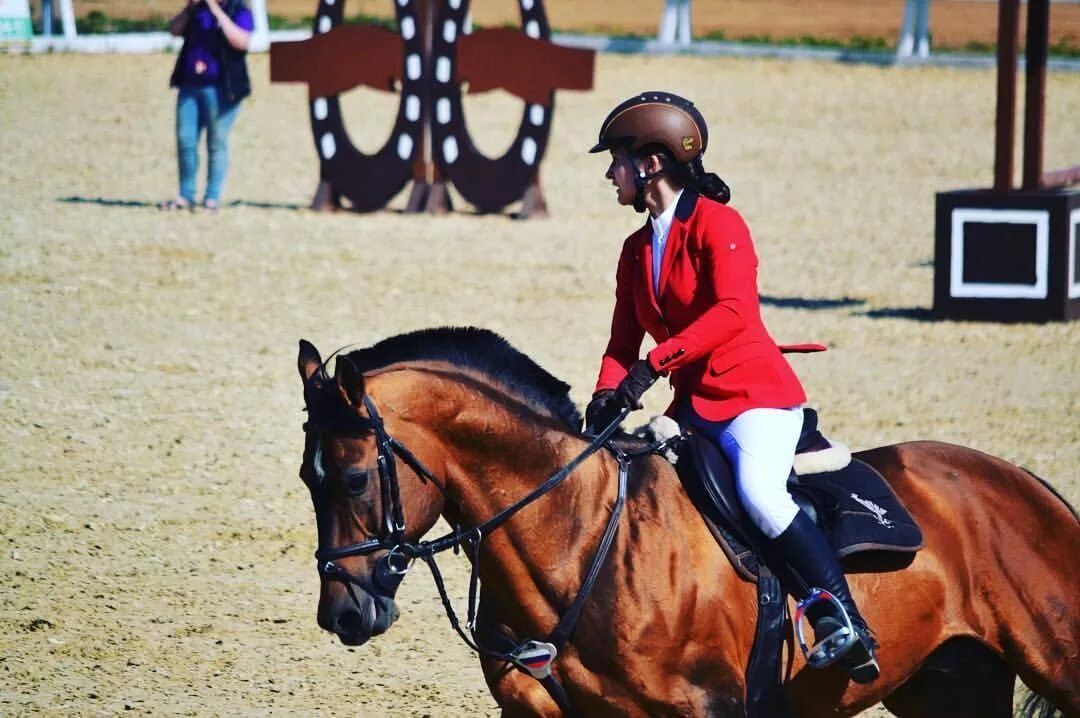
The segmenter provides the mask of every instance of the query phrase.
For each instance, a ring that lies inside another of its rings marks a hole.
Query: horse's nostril
[[[355,635],[365,630],[363,618],[359,611],[353,610],[348,610],[342,612],[337,619],[337,633],[348,635]]]

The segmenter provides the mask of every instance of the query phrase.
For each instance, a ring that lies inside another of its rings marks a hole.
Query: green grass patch
[[[93,10],[82,17],[76,19],[76,29],[79,34],[101,34],[167,31],[169,18],[157,14],[144,19],[133,19],[113,17],[99,10]]]

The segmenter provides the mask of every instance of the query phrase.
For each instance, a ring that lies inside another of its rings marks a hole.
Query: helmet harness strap
[[[640,213],[646,210],[644,189],[648,182],[664,173],[664,167],[654,172],[649,172],[640,168],[634,176],[634,182],[636,191],[633,203],[634,209]]]

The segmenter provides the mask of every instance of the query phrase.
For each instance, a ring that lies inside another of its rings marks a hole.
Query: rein
[[[319,547],[315,554],[319,572],[330,578],[361,586],[360,580],[333,562],[344,557],[369,555],[379,551],[388,552],[376,564],[374,578],[376,586],[389,594],[395,590],[409,570],[413,560],[419,558],[429,567],[451,626],[471,649],[481,655],[512,663],[527,672],[543,684],[565,715],[578,715],[565,691],[552,674],[551,666],[559,651],[568,641],[612,545],[626,499],[629,461],[632,457],[653,451],[655,446],[628,454],[608,442],[630,410],[625,408],[571,460],[528,494],[477,526],[469,529],[458,529],[431,541],[408,542],[405,538],[405,524],[395,459],[399,458],[424,481],[429,481],[442,490],[434,476],[411,451],[388,433],[373,401],[365,394],[362,402],[370,417],[366,422],[357,418],[350,423],[368,425],[375,433],[383,515],[383,528],[380,536],[338,548]],[[571,475],[582,463],[602,448],[612,451],[618,462],[618,488],[616,500],[585,577],[573,602],[544,641],[531,639],[523,641],[510,651],[498,651],[482,646],[476,635],[479,577],[479,551],[483,539],[524,508],[549,492]],[[446,590],[443,578],[436,562],[436,555],[450,548],[457,549],[463,545],[470,549],[471,565],[467,621],[468,634],[463,630]],[[307,433],[321,428],[310,420],[304,427]]]

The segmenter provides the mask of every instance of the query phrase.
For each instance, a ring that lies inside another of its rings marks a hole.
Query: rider
[[[676,396],[672,406],[681,420],[718,445],[733,467],[739,498],[754,522],[771,542],[767,549],[786,564],[778,573],[791,575],[802,598],[814,587],[825,589],[840,601],[853,622],[857,637],[839,659],[858,683],[877,678],[876,644],[855,605],[836,555],[814,522],[798,508],[786,487],[802,422],[803,387],[762,322],[756,277],[758,261],[747,226],[738,212],[727,205],[731,191],[721,178],[705,171],[701,160],[709,139],[705,120],[692,102],[668,92],[643,92],[614,107],[601,126],[598,141],[590,152],[610,151],[611,161],[605,175],[616,186],[618,203],[648,214],[648,222],[626,239],[618,264],[611,335],[603,357],[594,395],[586,410],[586,430],[595,434],[613,420],[621,409],[641,409],[640,397],[660,375],[668,374]],[[819,640],[834,635],[841,625],[827,601],[816,601],[806,611]],[[638,355],[646,331],[658,344],[642,360]]]

